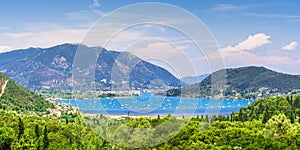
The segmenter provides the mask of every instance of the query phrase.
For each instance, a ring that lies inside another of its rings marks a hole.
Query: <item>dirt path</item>
[[[4,94],[6,86],[8,82],[8,80],[6,80],[2,86],[1,89],[0,97]]]

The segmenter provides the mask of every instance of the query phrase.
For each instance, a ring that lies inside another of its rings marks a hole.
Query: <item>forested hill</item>
[[[259,120],[261,119],[263,123],[266,123],[272,116],[277,115],[281,113],[285,114],[286,117],[290,119],[291,123],[294,123],[297,119],[300,124],[300,95],[296,95],[292,96],[278,97],[273,97],[260,99],[255,102],[251,105],[246,108],[241,108],[240,111],[231,115],[231,118],[236,121],[246,121]]]
[[[300,77],[297,75],[293,75],[285,74],[273,71],[263,67],[249,66],[251,67],[246,67],[226,69],[226,74],[224,78],[226,79],[226,89],[222,93],[218,93],[225,98],[232,98],[255,99],[266,97],[280,95],[290,94],[294,94],[299,93],[300,89]],[[206,97],[211,95],[211,83],[212,85],[211,76],[218,76],[218,74],[224,70],[214,72],[210,75],[200,83],[185,87],[183,89],[187,95],[183,95],[181,96],[194,97]],[[180,89],[167,91],[168,95],[176,96],[180,95]]]
[[[47,108],[53,107],[53,105],[41,97],[30,91],[24,88],[18,84],[1,73],[0,74],[0,109],[9,110],[26,113],[29,112],[46,112]]]

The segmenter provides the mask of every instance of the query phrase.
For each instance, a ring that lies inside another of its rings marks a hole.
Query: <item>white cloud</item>
[[[300,64],[300,59],[296,59],[299,57],[292,58],[291,56],[287,55],[283,55],[278,53],[274,53],[262,54],[253,53],[253,51],[221,51],[222,57],[217,57],[217,55],[211,55],[208,57],[201,57],[194,59],[193,60],[194,63],[198,64],[205,61],[209,59],[212,61],[218,59],[219,61],[223,60],[225,65],[225,68],[240,67],[247,66],[263,66],[271,69],[276,71],[293,74],[298,74],[300,73],[298,67]]]
[[[101,6],[98,0],[93,0],[92,5],[91,3],[90,8],[100,7]]]
[[[263,33],[257,33],[259,34],[251,35],[245,40],[241,42],[234,46],[229,46],[219,49],[222,51],[237,51],[252,50],[258,47],[260,47],[271,42],[269,40],[270,36]]]
[[[6,35],[1,37],[0,38],[1,43],[5,43],[5,45],[10,45],[14,46],[10,49],[21,49],[31,47],[47,47],[56,45],[64,43],[81,43],[82,39],[87,31],[86,29],[52,29],[52,30],[36,32],[34,34],[32,33],[7,33],[3,34]],[[5,50],[9,49],[5,46]]]
[[[298,45],[298,43],[296,42],[291,42],[291,43],[282,47],[283,50],[294,50]]]
[[[283,51],[274,50],[274,51],[269,50],[263,51],[259,53],[255,53],[255,51],[250,51],[256,48],[264,45],[270,43],[269,38],[271,37],[262,33],[251,35],[245,40],[233,46],[228,46],[224,48],[220,49],[221,57],[215,53],[202,58],[195,59],[195,62],[200,62],[206,59],[217,60],[224,60],[224,64],[228,67],[254,66],[263,66],[275,70],[282,72],[286,72],[295,74],[299,74],[299,69],[298,71],[296,67],[300,65],[300,59],[298,60]],[[289,50],[295,49],[297,45],[296,42],[292,42],[282,48]]]
[[[63,14],[69,19],[88,19],[95,16],[94,12],[90,10],[84,10],[82,11],[70,12]]]
[[[226,11],[237,10],[242,9],[247,7],[243,6],[239,6],[230,4],[218,4],[218,5],[210,9],[207,10],[210,11]]]
[[[2,35],[7,36],[11,38],[21,38],[31,36],[35,34],[32,33],[5,33]]]
[[[103,11],[94,9],[89,9],[91,10],[85,10],[72,12],[68,12],[64,14],[67,18],[68,19],[73,19],[86,20],[90,19],[93,20],[93,24],[94,22],[94,21],[99,19],[99,17],[102,17],[108,14],[104,12]]]
[[[175,56],[173,55],[181,52],[180,48],[185,48],[183,47],[178,47],[176,48],[175,46],[168,43],[162,42],[156,41],[158,42],[152,42],[148,44],[145,44],[137,45],[137,47],[133,48],[132,52],[141,57],[149,57],[147,56],[156,57],[170,57]],[[146,47],[143,47],[144,46]]]
[[[170,43],[166,41],[152,40],[154,41],[146,41],[138,43],[129,48],[128,50],[135,55],[149,62],[162,67],[166,69],[174,75],[178,77],[181,77],[189,75],[196,75],[194,65],[189,57],[185,54],[185,50],[190,47],[187,46],[189,45],[178,45],[175,43]]]
[[[10,29],[10,27],[4,26],[0,26],[0,30],[6,30]]]
[[[299,70],[297,69],[300,64],[300,62],[287,56],[283,56],[275,54],[264,55],[260,55],[253,53],[249,51],[241,51],[239,52],[235,52],[230,55],[225,56],[224,59],[225,63],[227,67],[231,67],[250,66],[264,66],[271,69],[282,72],[286,72],[295,74],[299,74]]]
[[[294,15],[290,15],[276,14],[267,14],[263,13],[265,14],[259,13],[246,13],[246,15],[251,16],[259,17],[270,18],[276,18],[291,19],[300,19],[300,16]]]
[[[0,46],[0,53],[2,53],[7,52],[12,50],[12,47],[8,46]]]

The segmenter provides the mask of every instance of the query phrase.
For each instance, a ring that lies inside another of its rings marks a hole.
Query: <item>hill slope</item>
[[[119,82],[129,84],[131,89],[147,89],[152,80],[158,79],[163,81],[167,85],[177,87],[180,85],[180,81],[170,73],[164,69],[144,61],[137,57],[129,53],[122,53],[114,51],[109,51],[99,47],[88,47],[83,45],[69,44],[64,44],[44,49],[40,48],[31,48],[23,50],[19,50],[0,54],[0,71],[19,83],[28,89],[36,91],[45,90],[55,91],[70,90],[72,81],[72,71],[73,61],[78,47],[88,52],[101,51],[95,67],[96,87],[100,90],[110,90],[114,84]],[[135,63],[136,63],[130,72],[129,81],[115,81],[111,79],[113,66],[117,66],[119,77],[124,77],[127,72],[128,74],[128,67]]]
[[[226,81],[225,90],[218,94],[222,95],[223,98],[249,98],[254,99],[262,97],[266,97],[270,96],[281,95],[290,93],[294,94],[299,92],[300,86],[300,78],[299,76],[280,73],[267,69],[263,67],[259,67],[249,66],[251,67],[246,67],[230,69],[226,69],[226,75],[225,77]],[[207,97],[211,95],[211,86],[212,82],[211,79],[212,75],[218,76],[221,71],[217,71],[210,75],[201,82],[200,83],[185,87],[181,90],[188,92],[182,92],[186,94],[181,96],[200,97]],[[168,91],[168,95],[178,96],[180,93],[180,89],[173,89]]]
[[[285,96],[264,98],[258,100],[246,108],[242,108],[239,112],[232,113],[231,118],[233,119],[231,120],[242,121],[262,120],[263,123],[265,123],[273,116],[282,113],[290,119],[291,123],[295,123],[298,119],[299,124],[300,122],[300,95],[293,95],[289,96]]]
[[[18,84],[12,80],[8,78],[1,73],[0,74],[0,85],[1,89],[0,100],[0,109],[17,111],[18,112],[46,112],[47,108],[53,107],[52,106],[52,104],[48,102],[41,97],[33,93],[22,87]]]

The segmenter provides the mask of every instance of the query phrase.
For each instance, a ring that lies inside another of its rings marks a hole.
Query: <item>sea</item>
[[[80,111],[85,113],[92,114],[115,115],[128,115],[128,114],[136,116],[147,116],[166,115],[170,114],[174,116],[188,116],[211,115],[220,115],[225,116],[229,115],[233,112],[239,111],[241,108],[246,107],[256,101],[254,100],[247,100],[225,99],[196,98],[171,97],[157,96],[150,93],[141,93],[140,96],[130,97],[99,98],[88,99],[78,100],[75,99],[71,100],[56,100],[56,102],[71,105],[80,109]]]

